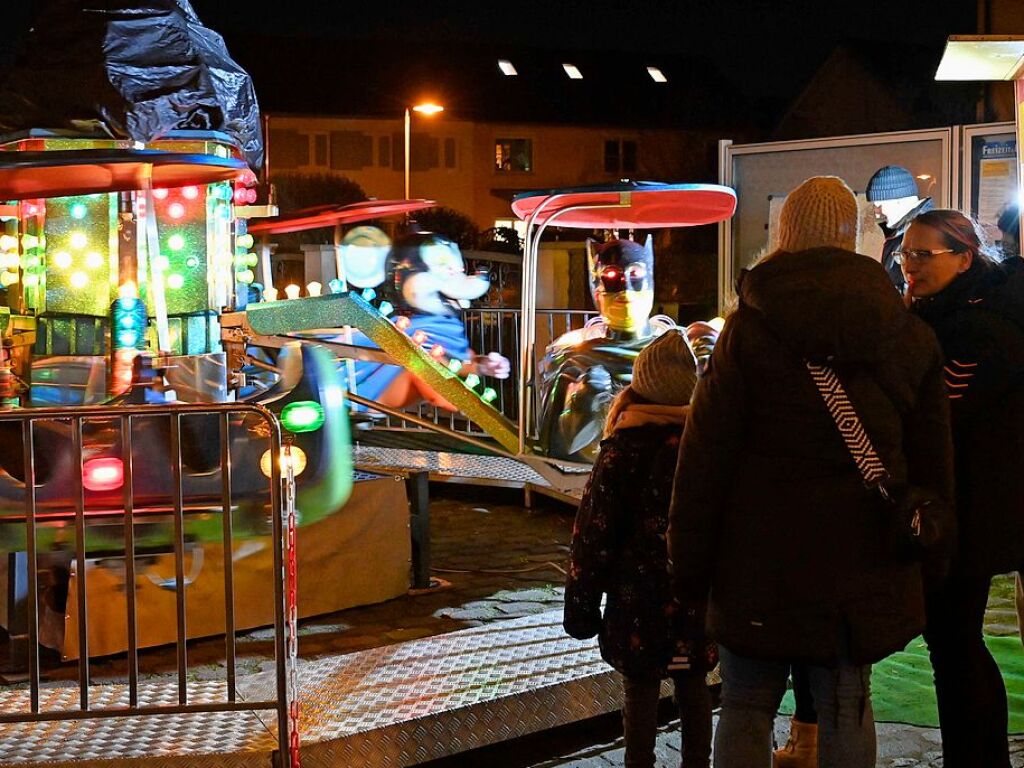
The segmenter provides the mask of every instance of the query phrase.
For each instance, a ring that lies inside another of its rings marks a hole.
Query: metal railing
[[[0,411],[0,423],[20,423],[24,480],[23,516],[5,503],[0,523],[6,526],[24,524],[27,561],[27,605],[29,710],[0,712],[0,723],[11,723],[189,713],[276,710],[279,748],[282,766],[297,765],[297,708],[295,684],[294,480],[276,416],[259,405],[233,404],[93,406]],[[233,463],[231,418],[261,420],[260,435],[273,457],[281,456],[283,461],[270,461],[270,476],[258,497],[269,509],[273,541],[273,600],[275,656],[275,699],[240,702],[237,695],[233,564]],[[222,701],[191,701],[187,681],[186,583],[184,566],[186,517],[195,513],[223,515],[219,539],[225,550],[224,566],[226,698]],[[140,705],[136,581],[136,525],[157,518],[166,525],[168,515],[172,518],[177,665],[177,703]],[[77,570],[78,656],[78,708],[40,709],[39,589],[39,532],[56,524],[74,528],[74,563]],[[128,705],[94,707],[91,697],[87,581],[88,529],[99,525],[121,527],[125,565],[128,679]],[[182,418],[198,416],[215,417],[219,426],[220,504],[192,503],[183,491]],[[116,424],[122,469],[122,509],[103,504],[87,503],[84,454],[83,429],[95,423]],[[37,435],[42,421],[70,427],[71,476],[76,477],[65,490],[71,501],[66,509],[37,505]],[[156,445],[133,446],[133,426],[137,421],[167,420],[170,440],[171,500],[166,506],[136,505],[135,466],[140,457],[153,460]]]
[[[511,364],[510,377],[504,380],[486,378],[486,385],[492,387],[498,395],[493,404],[502,413],[514,421],[518,418],[518,389],[520,329],[521,309],[475,308],[464,311],[463,317],[470,348],[479,354],[495,351],[508,358]],[[539,309],[537,313],[537,347],[541,355],[548,344],[566,332],[581,328],[598,313],[592,310]],[[413,413],[417,417],[448,428],[453,431],[474,435],[484,434],[479,428],[460,414],[422,403]],[[385,423],[387,428],[421,431],[421,427],[410,421],[389,417]],[[536,401],[532,413],[539,413]]]

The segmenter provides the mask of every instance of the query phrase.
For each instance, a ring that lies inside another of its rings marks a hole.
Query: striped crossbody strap
[[[885,482],[888,478],[888,473],[876,452],[844,388],[833,370],[826,366],[806,362],[806,366],[856,465],[866,485],[876,487],[885,494]]]

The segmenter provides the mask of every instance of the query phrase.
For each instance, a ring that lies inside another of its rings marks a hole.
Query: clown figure
[[[591,322],[586,328],[564,334],[549,345],[538,369],[540,396],[538,420],[540,449],[549,456],[588,463],[596,458],[609,406],[615,395],[631,381],[633,363],[640,351],[658,335],[674,325],[667,317],[650,318],[654,300],[654,262],[652,240],[649,235],[644,244],[618,239],[602,244],[587,239],[587,259],[592,299],[601,316],[600,323]],[[697,359],[704,360],[717,335],[713,326],[699,322],[686,331],[690,346],[698,350]]]

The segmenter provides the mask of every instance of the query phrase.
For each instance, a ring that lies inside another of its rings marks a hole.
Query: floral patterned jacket
[[[651,424],[618,430],[604,440],[575,519],[565,597],[564,626],[569,635],[582,639],[598,635],[602,657],[620,673],[638,677],[666,677],[673,655],[694,653],[694,669],[709,670],[718,660],[715,645],[708,643],[692,649],[678,629],[679,605],[672,596],[666,537],[669,510],[682,424]],[[601,595],[608,595],[602,616]]]

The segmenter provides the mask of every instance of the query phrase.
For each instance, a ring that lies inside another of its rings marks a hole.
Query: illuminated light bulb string
[[[430,344],[428,334],[423,329],[417,329],[411,333],[411,340],[420,347],[426,349],[431,358],[450,372],[458,376],[461,372],[465,363],[461,360],[447,355],[445,348],[440,344]],[[497,391],[488,385],[477,391],[482,382],[481,377],[475,373],[470,373],[462,379],[466,387],[476,392],[484,402],[490,404],[497,399]],[[391,322],[399,330],[410,336],[411,322],[410,317],[403,315],[398,315]]]

